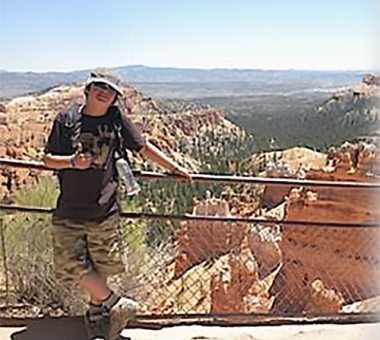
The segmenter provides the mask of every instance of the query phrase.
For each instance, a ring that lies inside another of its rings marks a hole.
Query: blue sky
[[[380,69],[380,0],[227,0],[87,0],[0,0],[0,69],[11,71],[68,71],[92,68],[100,65],[111,67],[130,65],[143,65],[155,67],[216,68],[310,69],[317,70],[359,70]]]

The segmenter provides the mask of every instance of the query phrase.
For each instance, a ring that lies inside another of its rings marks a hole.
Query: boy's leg
[[[119,227],[120,219],[120,214],[113,214],[103,221],[96,225],[96,227],[92,226],[88,231],[88,247],[89,255],[94,264],[94,268],[105,277],[109,275],[116,275],[124,272],[125,268],[123,261],[123,252]],[[102,304],[109,313],[110,317],[110,323],[109,340],[117,339],[121,330],[124,329],[130,319],[134,316],[138,309],[138,305],[134,300],[119,296],[111,292],[111,293],[106,299],[102,301]],[[104,297],[106,291],[100,290],[100,282],[96,281],[96,285],[97,289],[92,291],[97,293],[96,298]],[[95,282],[90,279],[90,285]]]
[[[77,283],[78,278],[91,271],[91,269],[87,260],[87,250],[85,230],[83,223],[80,223],[65,219],[53,217],[52,230],[54,257],[54,267],[56,276],[59,281],[65,284],[73,285]]]
[[[107,286],[107,277],[104,275],[102,275],[95,271],[91,272],[83,275],[79,281],[79,286],[88,293],[90,298],[90,302],[94,305],[100,305],[103,301],[107,299],[111,293],[111,292]]]
[[[55,269],[57,277],[60,281],[73,284],[76,283],[88,293],[90,297],[90,305],[85,314],[85,323],[88,334],[88,339],[107,339],[109,328],[109,313],[105,312],[100,302],[108,297],[111,293],[106,286],[106,279],[94,271],[91,261],[88,258],[88,252],[86,231],[86,223],[79,223],[65,219],[54,217],[52,228]]]

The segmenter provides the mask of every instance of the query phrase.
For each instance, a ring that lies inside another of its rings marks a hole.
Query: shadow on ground
[[[83,320],[79,318],[71,319],[64,318],[60,319],[48,318],[37,320],[32,320],[27,323],[27,327],[23,330],[12,334],[11,337],[12,340],[86,340],[86,334],[83,322]]]
[[[9,327],[18,328],[25,328],[11,333],[10,337],[7,335],[5,339],[3,338],[5,334],[0,332],[0,340],[8,340],[8,339],[15,340],[86,340],[87,336],[84,325],[83,318],[81,317],[70,317],[56,318],[44,317],[46,318],[32,320],[7,322],[6,320],[2,320],[1,324],[4,331]],[[147,323],[131,320],[128,327],[129,328],[147,329],[154,330],[161,329],[162,327],[156,324]],[[128,336],[124,337],[120,335],[119,340],[131,340]],[[8,335],[10,331],[6,331]]]

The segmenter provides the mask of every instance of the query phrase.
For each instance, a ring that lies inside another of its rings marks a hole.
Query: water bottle
[[[117,153],[116,153],[115,157],[117,159],[115,163],[119,178],[121,182],[125,187],[126,191],[127,196],[132,196],[138,193],[141,189],[135,178],[131,169],[127,161]]]

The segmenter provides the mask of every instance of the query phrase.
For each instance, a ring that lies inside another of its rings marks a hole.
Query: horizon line
[[[216,71],[221,70],[244,71],[262,71],[285,72],[289,72],[293,71],[298,72],[380,72],[380,69],[322,69],[315,69],[279,68],[248,68],[226,67],[205,68],[197,67],[189,67],[167,66],[152,66],[140,64],[129,64],[131,65],[113,66],[105,66],[110,69],[131,68],[161,69],[187,70],[202,71]],[[64,73],[83,72],[88,71],[94,68],[82,68],[84,69],[66,70],[43,70],[45,71],[37,70],[18,70],[0,69],[0,73],[35,73],[39,74],[50,73]]]

